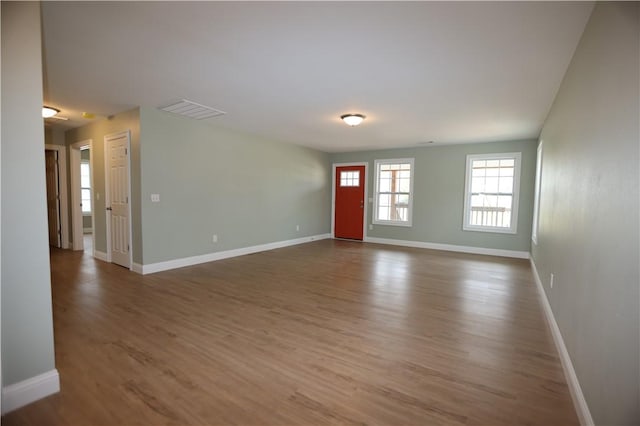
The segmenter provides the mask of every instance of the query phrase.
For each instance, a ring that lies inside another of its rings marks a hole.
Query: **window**
[[[374,211],[373,224],[381,224],[403,226],[412,226],[412,204],[414,159],[375,160],[376,179],[374,204]]]
[[[533,210],[532,233],[532,240],[537,246],[538,226],[539,217],[540,189],[541,182],[542,162],[542,140],[537,149],[536,173],[535,178],[534,203]]]
[[[81,162],[80,166],[81,194],[82,214],[90,214],[92,210],[91,201],[91,187],[90,170],[90,166],[89,162]]]
[[[340,171],[340,187],[359,187],[359,171]]]
[[[463,230],[509,233],[516,233],[517,225],[517,215],[521,153],[467,155],[464,217]]]

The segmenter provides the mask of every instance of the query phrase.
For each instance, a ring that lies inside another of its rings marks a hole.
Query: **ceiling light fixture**
[[[45,118],[50,118],[54,116],[60,112],[60,110],[59,109],[47,106],[43,106],[42,109],[42,117]]]
[[[364,115],[360,114],[345,114],[340,117],[344,122],[350,126],[356,126],[362,123],[362,121],[366,118]]]

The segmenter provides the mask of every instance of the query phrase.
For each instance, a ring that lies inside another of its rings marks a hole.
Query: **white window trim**
[[[540,195],[541,186],[542,168],[543,142],[541,140],[537,149],[536,168],[535,180],[534,199],[533,213],[532,228],[532,241],[536,246],[538,242],[539,217]]]
[[[409,227],[412,227],[412,218],[414,187],[414,158],[403,158],[399,159],[390,159],[374,160],[374,177],[375,181],[374,196],[374,205],[372,223],[378,225],[385,225]],[[397,164],[400,163],[410,163],[410,188],[408,206],[407,221],[378,220],[379,185],[379,166],[385,164]]]
[[[468,231],[473,231],[497,233],[517,234],[517,225],[520,185],[521,163],[521,152],[515,152],[513,153],[500,153],[467,155],[466,159],[465,180],[464,208],[463,221],[463,230]],[[471,203],[471,164],[475,160],[506,159],[515,158],[515,163],[513,189],[513,204],[511,222],[511,228],[503,228],[484,226],[471,225],[469,222]]]

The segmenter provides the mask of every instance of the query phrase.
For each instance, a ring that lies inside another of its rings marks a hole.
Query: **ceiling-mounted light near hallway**
[[[345,114],[340,117],[344,122],[350,126],[356,126],[362,123],[362,121],[366,118],[364,115],[360,114]]]
[[[54,116],[60,112],[60,110],[59,109],[47,106],[43,106],[42,109],[42,117],[45,118],[50,118]]]

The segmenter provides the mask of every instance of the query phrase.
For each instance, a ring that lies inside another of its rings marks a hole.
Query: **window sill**
[[[412,227],[412,223],[410,222],[403,222],[383,221],[373,221],[372,224],[375,225],[395,226],[402,227]]]
[[[490,233],[505,234],[513,234],[511,235],[517,234],[517,229],[510,229],[502,228],[504,229],[496,228],[476,227],[464,226],[462,231],[470,231]]]

